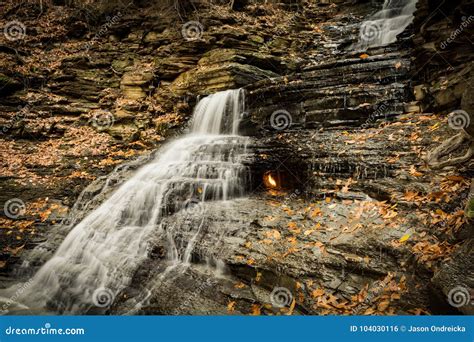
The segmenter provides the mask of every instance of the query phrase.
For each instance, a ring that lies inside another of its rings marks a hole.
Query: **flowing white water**
[[[356,48],[366,49],[372,47],[384,46],[392,43],[396,41],[399,34],[402,33],[413,20],[416,7],[417,0],[385,0],[384,4],[382,9],[367,20],[362,23],[360,30],[360,34],[359,41]]]
[[[242,90],[229,90],[206,97],[197,104],[193,115],[191,133],[167,145],[156,159],[143,167],[98,208],[92,212],[69,233],[52,258],[44,264],[29,282],[0,292],[0,296],[7,298],[14,296],[14,301],[31,309],[49,308],[61,313],[80,313],[108,299],[99,296],[113,297],[130,283],[132,274],[147,257],[148,249],[151,235],[161,228],[160,221],[165,216],[184,209],[191,215],[203,215],[202,202],[212,200],[223,200],[243,195],[246,177],[246,169],[240,161],[246,150],[247,138],[238,135],[239,116],[244,110],[244,95]],[[168,257],[172,263],[188,263],[201,227],[192,227],[194,237],[184,244],[175,242],[175,232],[179,232],[180,227],[173,227],[173,232],[163,232],[168,238]],[[18,290],[22,285],[24,290],[18,295]]]

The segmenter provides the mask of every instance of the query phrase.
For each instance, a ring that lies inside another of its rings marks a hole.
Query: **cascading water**
[[[243,195],[247,175],[246,168],[240,161],[246,152],[247,138],[238,135],[239,118],[244,109],[244,90],[229,90],[208,96],[198,103],[193,114],[191,133],[167,145],[158,157],[143,167],[98,208],[92,212],[69,233],[52,258],[42,266],[28,283],[15,286],[0,292],[4,300],[14,296],[17,309],[52,310],[62,313],[78,313],[85,312],[94,306],[98,289],[107,289],[102,295],[114,296],[130,284],[132,274],[146,258],[151,235],[162,228],[160,222],[166,216],[186,209],[193,215],[203,215],[202,211],[194,209],[207,201],[224,200]],[[193,237],[187,241],[176,241],[181,228],[179,220],[172,229],[161,233],[167,236],[169,264],[188,263],[202,225],[191,228]],[[20,286],[24,290],[18,295]]]
[[[372,47],[384,46],[392,43],[396,41],[399,34],[402,33],[413,20],[416,7],[417,0],[385,0],[384,4],[382,9],[373,15],[370,19],[363,22],[360,29],[360,34],[359,41],[355,47],[359,49],[366,49]]]

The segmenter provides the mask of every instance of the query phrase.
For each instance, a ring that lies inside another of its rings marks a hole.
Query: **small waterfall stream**
[[[398,35],[404,31],[413,20],[416,7],[417,0],[385,0],[384,4],[382,9],[376,13],[370,18],[361,24],[359,42],[357,43],[356,48],[361,49],[366,49],[372,47],[384,46],[392,43],[396,41]]]
[[[160,223],[164,217],[180,211],[188,211],[190,215],[203,215],[203,211],[199,209],[205,201],[226,200],[243,195],[247,176],[247,169],[241,162],[241,157],[246,154],[247,138],[238,135],[239,118],[245,106],[243,90],[229,90],[211,95],[201,100],[195,108],[192,120],[191,133],[167,145],[156,158],[137,171],[135,175],[116,190],[113,195],[72,229],[51,259],[43,265],[25,287],[20,296],[14,296],[18,308],[36,310],[42,309],[65,313],[83,313],[94,306],[94,292],[98,289],[106,289],[113,297],[130,284],[132,274],[147,257],[150,236],[162,227]],[[184,243],[175,239],[181,228],[179,219],[172,229],[162,233],[168,237],[167,255],[169,263],[173,265],[189,263],[201,226],[191,227],[193,237]],[[20,285],[1,291],[0,297],[11,298]]]

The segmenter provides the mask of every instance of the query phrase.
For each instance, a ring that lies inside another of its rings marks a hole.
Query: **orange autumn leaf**
[[[251,309],[251,315],[258,316],[256,315],[261,315],[261,305],[256,304],[252,304]]]
[[[235,308],[235,306],[236,302],[234,301],[230,301],[232,302],[229,302],[227,306],[227,310],[229,313],[234,312]]]
[[[325,292],[324,289],[319,288],[317,289],[316,289],[311,292],[311,296],[314,298],[320,297],[320,296],[324,295]]]

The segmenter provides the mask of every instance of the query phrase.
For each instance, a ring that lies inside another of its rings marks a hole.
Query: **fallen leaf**
[[[230,312],[234,312],[235,308],[236,301],[235,303],[235,301],[232,301],[228,303],[227,307],[227,311]]]
[[[257,304],[252,304],[251,309],[251,315],[260,315],[261,313],[261,306]]]
[[[406,241],[410,238],[411,234],[409,233],[408,233],[404,235],[400,238],[399,242],[402,243]]]

